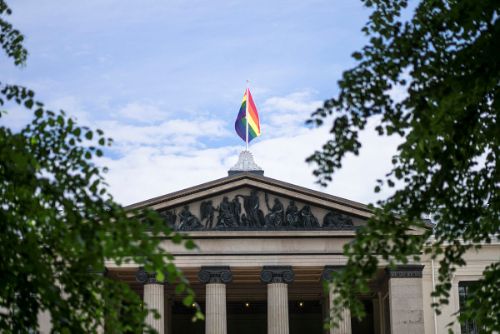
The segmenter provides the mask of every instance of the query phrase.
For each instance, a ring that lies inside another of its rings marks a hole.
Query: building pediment
[[[251,173],[240,173],[234,175],[131,205],[126,209],[135,209],[148,208],[158,211],[169,225],[180,231],[232,231],[289,230],[353,230],[360,226],[371,214],[370,210],[365,205],[269,178]]]

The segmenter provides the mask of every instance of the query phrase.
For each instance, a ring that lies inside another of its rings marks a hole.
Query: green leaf
[[[165,276],[161,270],[157,270],[156,273],[156,279],[160,282],[166,281],[165,280]]]
[[[29,109],[31,109],[33,105],[33,102],[35,102],[31,99],[29,99],[25,101],[25,107]]]
[[[354,52],[352,55],[353,58],[357,60],[361,60],[362,58],[362,54],[359,52]]]
[[[184,245],[186,249],[191,250],[196,248],[197,247],[193,240],[192,239],[188,239],[186,240]]]
[[[194,297],[192,295],[188,295],[183,298],[183,304],[188,307],[192,306],[192,305],[194,301]]]
[[[178,233],[177,233],[172,236],[172,241],[176,244],[177,244],[181,243],[183,239],[181,235]]]

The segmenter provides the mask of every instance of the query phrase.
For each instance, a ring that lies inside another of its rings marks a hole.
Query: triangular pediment
[[[360,226],[371,215],[371,211],[365,205],[270,178],[250,173],[241,173],[227,177],[169,194],[131,205],[126,209],[135,209],[148,208],[158,211],[165,219],[166,223],[178,230],[187,231],[266,230],[353,230]]]

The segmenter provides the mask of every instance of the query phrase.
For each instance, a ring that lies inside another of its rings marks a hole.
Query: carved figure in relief
[[[249,222],[247,218],[246,214],[243,213],[241,216],[241,224],[240,226],[246,227],[250,226]]]
[[[241,206],[241,205],[237,197],[234,197],[232,201],[231,200],[231,204],[233,215],[236,221],[236,226],[239,226],[240,224]]]
[[[248,221],[248,227],[260,227],[264,225],[264,217],[263,213],[259,208],[259,199],[257,190],[252,190],[249,196],[242,195],[238,195],[235,197],[241,197],[243,200],[243,206],[246,213],[246,217]]]
[[[265,217],[265,225],[267,228],[280,227],[284,225],[284,209],[283,205],[279,199],[277,198],[274,199],[274,203],[272,207],[269,204],[268,196],[266,192],[265,194],[265,199],[266,205],[269,211],[269,212]]]
[[[285,222],[287,226],[292,227],[298,227],[299,225],[299,221],[300,217],[299,216],[299,212],[298,208],[295,204],[294,200],[290,200],[289,204],[286,210],[285,217]]]
[[[198,218],[193,215],[189,210],[189,206],[185,205],[179,215],[180,222],[179,223],[178,230],[185,231],[199,230],[202,226]]]
[[[316,217],[312,214],[311,209],[309,205],[306,205],[300,210],[299,214],[301,221],[301,222],[300,226],[306,228],[312,228],[319,227],[319,223]]]
[[[229,201],[227,196],[224,196],[222,201],[219,206],[219,211],[216,228],[228,228],[233,227],[238,225],[238,220],[235,216],[235,212],[234,203]]]
[[[340,228],[338,229],[353,227],[353,223],[351,218],[341,213],[333,211],[329,211],[325,216],[323,220],[323,224],[322,227],[336,228]]]
[[[200,207],[201,221],[204,225],[206,230],[207,229],[211,229],[215,226],[213,226],[214,222],[214,214],[217,209],[213,206],[212,200],[208,200],[206,201],[201,202]]]
[[[175,224],[177,219],[177,215],[176,215],[175,211],[167,210],[169,211],[161,211],[160,214],[161,217],[165,219],[164,220],[167,226],[171,228],[175,228]]]

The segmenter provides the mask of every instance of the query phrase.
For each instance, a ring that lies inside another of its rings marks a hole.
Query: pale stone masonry
[[[343,247],[354,240],[357,231],[372,214],[366,205],[265,177],[259,173],[240,171],[239,167],[232,170],[234,175],[131,205],[129,209],[151,208],[158,211],[165,219],[165,224],[190,235],[198,248],[188,250],[166,238],[160,243],[163,249],[175,256],[175,263],[184,273],[196,295],[196,299],[207,317],[205,322],[192,324],[191,320],[193,309],[182,305],[182,296],[176,295],[172,285],[159,282],[132,263],[118,265],[110,261],[106,263],[108,277],[128,283],[139,295],[144,295],[145,307],[157,309],[161,319],[148,318],[147,322],[161,334],[245,334],[250,333],[287,334],[325,334],[323,323],[328,317],[331,308],[339,307],[333,303],[332,287],[324,287],[325,273],[331,270],[341,270],[346,263]],[[342,321],[337,328],[329,330],[329,334],[371,333],[376,334],[436,334],[447,333],[449,323],[454,321],[459,310],[458,284],[480,279],[483,269],[500,258],[500,242],[495,238],[492,243],[465,253],[466,266],[457,269],[453,276],[449,304],[443,307],[441,315],[436,315],[431,307],[433,283],[439,269],[431,259],[422,254],[420,262],[390,269],[382,261],[369,286],[369,291],[358,296],[364,306],[368,316],[361,321],[351,317],[349,309],[342,308]],[[42,333],[50,332],[49,315],[40,314]],[[460,334],[460,328],[456,323],[451,328]],[[410,233],[424,233],[424,228]]]
[[[422,286],[422,271],[424,266],[420,265],[414,265],[410,266],[400,266],[394,269],[387,269],[389,279],[388,283],[389,287],[390,302],[389,306],[390,310],[390,324],[392,333],[419,334],[425,332],[424,325],[423,299]]]
[[[292,268],[288,266],[269,266],[262,269],[261,276],[262,282],[267,284],[268,324],[268,334],[289,334],[288,289],[288,284],[293,282],[294,276]]]
[[[220,266],[218,267],[202,267],[198,275],[199,280],[206,285],[206,309],[205,334],[227,334],[226,294],[226,284],[232,281],[232,274],[229,268],[230,267]]]
[[[334,283],[331,283],[332,279],[332,274],[333,272],[342,270],[342,266],[325,266],[322,276],[323,282],[326,282],[328,285],[328,304],[329,308],[328,312],[327,317],[331,317],[333,309],[339,307],[335,303]],[[352,334],[351,317],[350,311],[348,308],[342,307],[341,312],[341,318],[339,322],[334,327],[333,324],[330,328],[330,334]]]
[[[226,334],[227,332],[226,300],[226,288],[225,284],[221,283],[210,283],[206,285],[206,329],[205,334]]]
[[[156,319],[152,313],[147,314],[146,323],[156,330],[160,334],[164,334],[164,295],[164,287],[162,284],[150,283],[144,285],[144,305],[149,309],[157,311],[160,317]]]
[[[147,273],[144,269],[140,268],[136,274],[136,278],[139,283],[144,284],[143,293],[144,306],[148,309],[154,310],[159,314],[159,318],[156,318],[152,312],[148,313],[145,323],[156,330],[158,334],[165,334],[165,314],[164,316],[165,305],[164,301],[165,299],[163,282],[158,282],[156,279],[156,273]]]
[[[268,334],[289,334],[288,300],[288,285],[285,283],[271,283],[267,285],[268,297],[267,301],[268,303]]]

